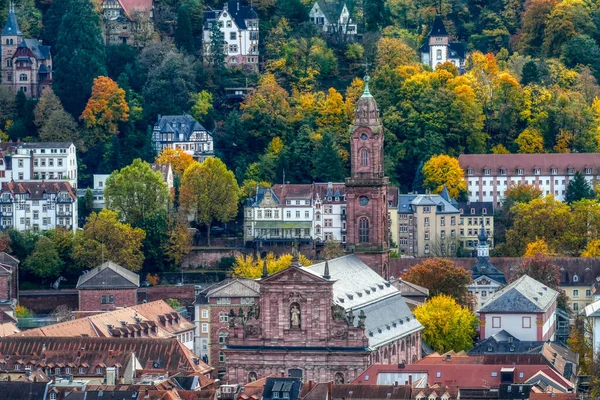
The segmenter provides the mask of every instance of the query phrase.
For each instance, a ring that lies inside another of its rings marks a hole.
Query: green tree
[[[387,18],[387,14],[384,0],[365,0],[364,3],[364,11],[363,11],[365,27],[367,31],[371,31],[372,32],[376,31],[381,27],[385,25]]]
[[[594,198],[594,192],[591,186],[584,176],[580,171],[577,171],[574,176],[569,182],[567,186],[565,201],[570,204],[576,202],[582,199],[590,199]]]
[[[138,220],[147,218],[152,215],[162,212],[166,212],[170,196],[168,187],[161,173],[153,171],[150,165],[140,159],[135,159],[132,164],[112,173],[107,179],[104,194],[106,200],[107,208],[115,210],[119,212],[120,218],[128,224],[135,225]]]
[[[0,129],[4,130],[8,121],[13,121],[16,117],[16,111],[15,96],[12,90],[5,86],[0,86]]]
[[[34,122],[37,128],[41,129],[48,120],[53,112],[61,110],[65,111],[64,110],[61,103],[59,98],[54,93],[51,88],[46,88],[42,93],[40,97],[34,110]]]
[[[210,247],[210,230],[214,221],[227,222],[233,219],[237,214],[239,189],[233,173],[227,169],[224,163],[217,158],[208,158],[203,162],[193,164],[185,170],[181,183],[180,198],[181,207],[193,214],[196,221],[206,226],[208,244]]]
[[[316,182],[338,182],[344,180],[344,174],[339,150],[335,144],[332,134],[326,131],[322,135],[321,140],[317,143],[313,161],[313,177]]]
[[[326,240],[323,249],[320,254],[322,259],[328,260],[344,256],[345,254],[344,248],[340,242],[331,240]]]
[[[224,37],[223,39],[224,34],[219,27],[218,23],[214,23],[210,29],[210,34],[209,63],[215,71],[220,71],[224,67],[226,54],[225,49],[223,43]]]
[[[121,74],[126,73],[131,71],[137,61],[138,51],[133,47],[124,43],[116,45],[111,45],[106,47],[106,65],[108,76],[113,80],[117,81]],[[125,88],[119,83],[119,87]]]
[[[187,8],[181,5],[178,10],[177,22],[175,30],[174,39],[175,43],[180,50],[192,54],[194,51],[194,41],[189,13]]]
[[[31,230],[21,232],[13,229],[9,230],[9,235],[11,246],[12,253],[16,258],[20,260],[25,260],[33,252],[38,239],[39,239],[39,235]]]
[[[539,83],[540,78],[538,69],[537,64],[534,60],[528,60],[523,66],[521,78],[521,85],[525,86],[531,83]]]
[[[144,258],[142,247],[143,241],[146,235],[142,229],[132,227],[119,221],[117,212],[105,209],[97,213],[93,212],[87,219],[82,231],[78,231],[75,240],[73,256],[80,268],[93,268],[99,265],[104,261],[110,260],[126,268],[135,272],[141,269]]]
[[[39,133],[40,140],[44,142],[74,142],[80,148],[80,137],[77,123],[76,123],[71,115],[62,109],[59,109],[51,113],[40,130]]]
[[[86,0],[70,0],[68,10],[62,18],[55,47],[56,54],[53,58],[53,65],[56,72],[54,75],[53,88],[67,111],[75,117],[79,117],[85,106],[91,94],[93,81],[97,76],[106,75],[105,60],[105,48],[100,25],[100,19],[94,8],[93,2]]]
[[[452,350],[456,352],[470,350],[473,346],[473,338],[478,322],[478,318],[466,307],[461,305],[452,297],[441,294],[430,298],[427,302],[415,309],[414,314],[418,321],[424,326],[423,339],[437,352],[441,354]]]
[[[93,210],[93,206],[94,196],[92,189],[88,187],[85,193],[83,198],[82,211],[84,211],[80,213],[80,215],[83,219],[85,219],[90,215]]]
[[[43,280],[48,280],[57,278],[61,273],[63,267],[63,263],[59,256],[54,244],[49,238],[42,236],[38,240],[32,253],[25,261],[23,265],[25,270],[37,277]]]
[[[201,92],[192,95],[191,100],[193,104],[191,110],[191,114],[194,118],[197,121],[205,123],[214,110],[213,105],[213,95],[203,89]]]
[[[428,259],[413,267],[402,276],[402,279],[411,282],[429,289],[431,296],[436,296],[442,294],[453,297],[460,305],[468,305],[468,292],[467,285],[471,283],[471,277],[470,272],[464,269],[456,267],[454,263],[449,259],[437,258]]]
[[[528,275],[530,277],[559,292],[558,303],[558,307],[569,313],[568,300],[564,292],[560,287],[560,267],[554,263],[552,259],[546,255],[539,253],[531,257],[523,258],[521,263],[514,271],[512,275],[512,282],[520,278],[524,275]]]
[[[56,41],[60,31],[60,25],[63,17],[69,9],[71,0],[53,0],[50,6],[43,17],[43,44],[52,46],[53,54],[55,51]]]
[[[579,35],[572,38],[562,46],[561,59],[567,68],[573,68],[578,65],[589,66],[597,73],[599,72],[600,62],[600,47],[593,38],[587,35]]]

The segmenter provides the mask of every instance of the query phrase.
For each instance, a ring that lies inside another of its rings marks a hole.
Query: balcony
[[[389,178],[382,173],[353,173],[351,178],[346,178],[346,185],[355,186],[378,186],[385,185],[389,184]]]
[[[58,211],[57,214],[57,216],[65,217],[69,217],[72,216],[72,212],[70,211]]]

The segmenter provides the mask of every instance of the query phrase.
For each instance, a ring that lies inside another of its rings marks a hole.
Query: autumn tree
[[[578,371],[579,375],[583,376],[590,375],[593,361],[594,349],[593,342],[593,329],[591,320],[583,316],[577,316],[570,330],[569,337],[567,341],[570,349],[578,354],[579,358]]]
[[[217,158],[208,158],[200,164],[193,164],[185,170],[181,181],[180,202],[183,208],[192,214],[197,222],[206,226],[208,244],[210,247],[210,230],[214,221],[227,222],[237,216],[239,187],[233,173],[227,169],[224,163]]]
[[[81,269],[93,268],[108,260],[115,262],[123,267],[136,272],[141,269],[144,258],[142,250],[142,243],[146,235],[144,230],[132,227],[119,221],[117,212],[105,209],[97,213],[93,212],[87,219],[82,231],[78,232],[75,239],[76,243],[74,247],[74,257]]]
[[[415,63],[416,57],[416,52],[403,41],[402,39],[383,37],[377,42],[377,51],[376,60],[378,68],[387,67],[393,69],[399,66],[408,65]]]
[[[452,297],[443,294],[439,294],[428,299],[428,301],[418,307],[414,311],[415,317],[424,326],[423,335],[423,339],[437,352],[441,354],[452,350],[456,352],[470,350],[473,346],[473,337],[478,323],[478,319],[467,307],[460,304]]]
[[[514,281],[525,275],[527,275],[532,278],[555,290],[559,293],[558,302],[558,307],[568,312],[567,298],[564,292],[560,287],[560,267],[554,263],[552,259],[546,255],[539,253],[531,257],[523,258],[519,266],[514,269],[511,280]]]
[[[436,193],[441,193],[445,184],[451,197],[457,199],[464,197],[467,191],[467,187],[464,177],[464,172],[460,166],[457,158],[442,154],[431,158],[423,165],[424,182],[424,186]]]
[[[172,168],[174,173],[182,175],[187,168],[195,162],[194,158],[180,148],[172,148],[168,147],[163,149],[159,155],[155,158],[155,163],[163,165],[170,164]]]
[[[87,128],[94,130],[97,140],[104,142],[108,140],[112,134],[117,134],[119,131],[119,124],[128,121],[129,117],[129,106],[126,100],[126,94],[124,90],[118,87],[117,83],[108,77],[101,76],[94,79],[92,94],[80,118],[84,123]]]
[[[600,240],[592,240],[590,241],[589,241],[585,249],[580,256],[585,257],[596,258],[600,257]]]
[[[532,128],[527,128],[518,136],[515,142],[519,147],[518,152],[526,154],[539,153],[544,153],[544,142],[542,134],[539,130]]]
[[[192,106],[191,113],[196,121],[205,122],[207,118],[212,112],[214,110],[213,105],[213,95],[203,89],[201,92],[192,95],[191,100],[193,105]]]
[[[166,213],[170,196],[168,187],[161,173],[157,171],[153,171],[150,165],[140,159],[135,159],[131,165],[125,167],[119,171],[115,171],[107,178],[104,194],[106,201],[107,208],[117,211],[124,222],[133,225],[139,220],[158,213]]]
[[[278,257],[277,257],[271,252],[269,252],[264,259],[259,254],[256,258],[252,255],[241,255],[236,257],[235,263],[233,268],[235,277],[243,277],[252,279],[261,278],[265,261],[267,264],[267,271],[269,275],[280,271],[287,268],[291,265],[293,257],[291,254],[284,254]],[[313,263],[300,253],[299,262],[302,266],[308,266]]]
[[[79,149],[83,149],[80,139],[79,128],[72,116],[64,110],[60,109],[51,113],[39,131],[40,140],[44,142],[72,142],[76,144]]]
[[[533,257],[539,254],[547,256],[553,255],[551,251],[546,240],[544,239],[539,239],[535,241],[528,243],[525,252],[523,256],[526,257]]]
[[[340,242],[331,240],[326,240],[323,249],[320,254],[324,260],[328,260],[344,256],[345,254],[344,248]]]
[[[173,266],[180,266],[183,259],[191,250],[192,239],[187,222],[181,218],[172,218],[171,226],[168,232],[168,240],[164,246],[164,254]]]
[[[34,122],[37,128],[41,129],[49,119],[52,114],[56,111],[64,110],[60,100],[52,90],[51,88],[47,88],[43,90],[41,95],[34,110]]]
[[[468,291],[467,287],[471,282],[471,277],[470,272],[464,269],[457,267],[451,260],[442,258],[428,259],[410,269],[410,270],[403,274],[402,279],[427,288],[432,296],[436,296],[440,294],[451,296],[460,304],[467,305],[468,301]]]

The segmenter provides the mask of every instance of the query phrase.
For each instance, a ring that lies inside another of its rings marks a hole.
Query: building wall
[[[0,62],[0,69],[2,69],[2,84],[15,92],[19,91],[23,91],[28,98],[38,98],[45,88],[51,87],[52,83],[52,73],[39,75],[39,69],[43,64],[52,72],[52,60],[38,60],[29,49],[18,48],[18,44],[23,40],[23,36],[2,36],[2,56]],[[27,57],[32,63],[20,65],[15,56],[15,52],[19,57]],[[12,40],[13,45],[6,45],[6,39]],[[11,60],[12,66],[7,66],[7,60]],[[22,76],[27,78],[22,80]]]
[[[565,293],[568,299],[568,304],[570,308],[573,312],[578,313],[582,311],[586,306],[592,304],[594,301],[594,296],[593,294],[595,290],[594,284],[582,285],[563,285],[559,286]]]
[[[11,276],[8,274],[4,275],[0,275],[0,301],[6,300],[10,300],[11,298]]]
[[[534,313],[519,313],[515,314],[503,313],[481,313],[480,319],[485,322],[485,329],[481,329],[480,334],[480,339],[483,340],[497,333],[502,330],[506,330],[512,334],[513,336],[522,341],[542,341],[542,335],[538,333],[538,327],[537,323],[538,319],[543,321],[543,315]],[[524,327],[523,318],[529,318],[530,323],[528,328]],[[494,327],[494,320],[501,322],[499,326]]]
[[[78,291],[79,301],[79,311],[111,311],[121,307],[133,306],[137,304],[137,289],[108,289],[104,290],[100,289],[87,289]],[[102,296],[110,296],[110,295],[114,296],[114,303],[108,304],[102,304]]]

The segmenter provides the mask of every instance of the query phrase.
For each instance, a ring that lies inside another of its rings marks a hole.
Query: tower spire
[[[321,276],[325,279],[329,280],[331,278],[329,268],[328,262],[326,259],[325,264],[325,266],[323,276]]]
[[[269,276],[268,275],[267,263],[266,258],[263,262],[263,269],[261,278],[265,278]]]

